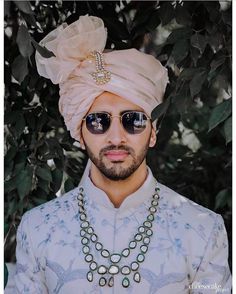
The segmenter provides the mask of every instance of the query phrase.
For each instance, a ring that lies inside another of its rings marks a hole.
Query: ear
[[[83,137],[82,132],[81,130],[81,134],[79,140],[80,146],[82,150],[85,150],[85,146]]]
[[[156,143],[156,132],[154,128],[152,127],[150,139],[149,143],[149,147],[154,147]]]

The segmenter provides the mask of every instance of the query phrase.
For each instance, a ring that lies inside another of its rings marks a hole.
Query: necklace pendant
[[[113,275],[118,274],[120,269],[119,268],[117,265],[111,265],[108,270],[109,273]]]
[[[139,272],[136,272],[133,277],[133,280],[138,283],[140,283],[141,280],[141,276]]]
[[[121,257],[121,255],[117,253],[115,253],[110,256],[110,261],[113,263],[118,263],[120,261]]]
[[[108,281],[108,285],[109,287],[113,287],[114,285],[114,278],[115,277],[111,276]]]
[[[122,285],[124,288],[128,288],[130,284],[130,282],[128,278],[126,277],[124,277],[122,281]]]
[[[106,278],[102,277],[99,279],[99,284],[101,287],[105,286],[107,282]]]

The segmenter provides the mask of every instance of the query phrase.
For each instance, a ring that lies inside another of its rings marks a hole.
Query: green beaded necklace
[[[122,285],[125,289],[130,286],[130,277],[132,274],[134,282],[140,283],[141,277],[139,271],[140,264],[145,261],[145,256],[148,251],[148,247],[152,236],[153,235],[152,224],[154,220],[157,209],[159,198],[159,188],[155,187],[155,192],[151,200],[151,204],[148,210],[148,214],[142,225],[138,227],[138,231],[134,236],[134,237],[129,243],[128,247],[123,249],[120,253],[110,253],[110,251],[104,248],[103,244],[99,240],[87,217],[87,211],[85,205],[84,190],[81,186],[79,189],[79,195],[77,196],[81,223],[80,228],[81,243],[85,261],[89,264],[89,270],[87,274],[87,281],[92,282],[96,273],[100,276],[99,280],[99,284],[102,288],[106,285],[113,288],[114,282],[114,276],[120,273],[123,276],[122,281]],[[129,256],[131,251],[135,249],[140,242],[141,244],[136,259],[128,265],[120,266],[119,262]],[[103,258],[109,261],[109,265],[98,265],[91,253],[91,249],[90,245],[94,246],[95,250],[100,253]]]

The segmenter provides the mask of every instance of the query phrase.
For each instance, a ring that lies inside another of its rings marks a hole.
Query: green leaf
[[[14,146],[11,146],[8,150],[5,156],[4,155],[4,160],[5,162],[9,162],[12,161],[16,154],[17,150],[18,149]]]
[[[15,59],[12,65],[12,73],[15,79],[21,83],[23,83],[22,82],[28,73],[28,62],[27,58],[22,57],[24,56],[18,55]]]
[[[10,228],[10,225],[9,224],[4,222],[4,236],[6,236]]]
[[[49,192],[49,182],[43,179],[39,178],[38,179],[38,187],[39,187],[43,190],[48,194]]]
[[[185,7],[185,4],[184,6],[178,5],[177,5],[175,13],[176,17],[176,20],[178,24],[181,24],[186,26],[190,26],[191,24],[191,17],[188,11]]]
[[[25,128],[25,120],[23,115],[21,115],[17,121],[14,127],[14,132],[17,138],[21,137],[20,136],[23,132]]]
[[[50,169],[48,168],[37,167],[36,170],[36,175],[42,179],[45,179],[43,180],[51,182],[52,180],[52,175]]]
[[[193,79],[194,76],[200,72],[201,72],[205,69],[201,67],[202,68],[184,68],[181,72],[179,76],[179,79],[182,80],[188,81],[192,79]]]
[[[215,205],[214,209],[216,210],[216,209],[225,207],[227,204],[228,200],[231,196],[228,189],[224,189],[220,191],[216,196]]]
[[[53,170],[52,173],[52,185],[55,192],[56,193],[57,193],[61,186],[63,177],[63,171],[59,170],[57,168]]]
[[[215,128],[218,125],[222,122],[226,120],[232,112],[232,101],[233,100],[230,99],[226,100],[215,107],[212,112],[209,121],[209,125],[208,132]]]
[[[4,192],[7,193],[8,193],[14,190],[15,188],[16,190],[17,184],[16,186],[16,181],[15,177],[10,179],[9,180],[4,182]]]
[[[175,30],[168,36],[168,37],[166,41],[166,44],[173,44],[177,42],[179,40],[186,40],[190,38],[192,34],[192,30],[189,28],[180,28]]]
[[[6,286],[8,281],[8,277],[9,273],[8,275],[8,269],[6,265],[6,263],[4,263],[4,290]]]
[[[32,37],[31,40],[31,41],[36,50],[37,50],[42,57],[46,58],[50,58],[54,56],[55,58],[55,56],[53,52],[48,50],[47,48],[42,46],[36,42]]]
[[[33,12],[31,8],[31,6],[29,2],[29,1],[16,0],[14,1],[15,5],[19,8],[19,10],[27,14],[33,14]]]
[[[195,33],[191,38],[191,45],[199,50],[202,55],[204,51],[207,44],[206,38],[202,35],[198,33]]]
[[[174,18],[175,14],[173,7],[170,2],[165,2],[164,4],[163,2],[159,10],[159,15],[161,20],[162,26],[166,25],[167,24]]]
[[[207,75],[208,74],[204,71],[197,73],[190,82],[189,86],[190,88],[191,96],[192,98],[201,91],[202,86],[206,79]]]
[[[27,169],[22,170],[22,172],[17,175],[16,178],[17,190],[20,198],[22,201],[24,197],[29,194],[30,191],[32,186],[32,177],[33,173],[31,168],[29,167],[25,168]]]
[[[176,42],[173,48],[171,56],[172,56],[176,63],[177,64],[183,60],[188,54],[189,44],[187,40],[183,39]]]
[[[155,10],[150,16],[146,24],[145,23],[145,28],[146,28],[148,32],[152,32],[160,23],[161,22],[159,18],[159,11],[157,10]]]
[[[224,135],[225,133],[226,144],[227,144],[232,141],[232,116],[231,116],[225,121],[224,126]]]
[[[64,186],[65,193],[73,189],[74,187],[74,186],[73,182],[71,178],[69,178],[65,181]]]
[[[225,60],[225,56],[221,56],[218,58],[213,60],[210,65],[211,67],[211,71],[215,71],[217,68],[223,64],[224,64]]]
[[[34,50],[31,44],[31,39],[27,28],[25,25],[21,25],[18,30],[16,41],[19,48],[19,50],[22,56],[26,58],[31,56]]]
[[[170,104],[170,98],[168,97],[164,102],[160,104],[152,111],[151,116],[151,117],[153,121],[159,118],[165,113],[166,113],[167,110]]]

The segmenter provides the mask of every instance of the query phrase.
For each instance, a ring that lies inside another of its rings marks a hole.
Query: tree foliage
[[[203,205],[223,215],[231,240],[231,154],[232,126],[231,65],[232,61],[231,52],[232,27],[231,22],[231,2],[221,4],[217,1],[105,1],[41,1],[5,1],[5,156],[5,229],[7,237],[6,244],[6,260],[12,260],[15,244],[14,239],[16,226],[24,212],[39,204],[54,198],[59,191],[63,193],[78,185],[87,159],[86,155],[69,136],[58,110],[58,86],[53,85],[50,81],[39,76],[36,69],[34,54],[36,49],[44,56],[49,58],[53,54],[38,44],[41,39],[53,29],[64,22],[71,23],[81,15],[89,14],[101,17],[108,29],[108,37],[106,48],[123,49],[134,47],[154,55],[168,68],[170,82],[164,100],[152,113],[153,118],[157,118],[160,125],[157,146],[148,153],[148,162],[159,181]]]

